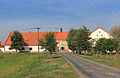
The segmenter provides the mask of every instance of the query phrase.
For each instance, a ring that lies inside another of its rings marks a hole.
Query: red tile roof
[[[25,45],[33,46],[37,46],[38,40],[38,33],[36,32],[31,32],[27,33],[20,33],[22,34],[24,39]],[[67,38],[68,32],[52,32],[55,34],[56,40],[65,40]],[[6,46],[10,46],[11,42],[12,43],[10,39],[10,38],[12,34],[13,33],[10,33],[5,43]],[[43,39],[44,35],[45,34],[49,32],[40,32],[39,34],[39,38]]]
[[[89,32],[88,34],[90,35],[90,34],[94,32]]]
[[[3,45],[5,44],[0,41],[0,44]]]

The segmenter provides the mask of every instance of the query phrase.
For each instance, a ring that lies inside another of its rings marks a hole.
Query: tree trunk
[[[52,55],[52,52],[50,50],[50,55]]]
[[[72,51],[73,54],[75,54],[75,51]]]
[[[96,52],[96,57],[98,57],[97,53]]]
[[[93,52],[91,52],[90,54],[92,57],[93,53]]]
[[[76,51],[76,54],[78,54],[78,51]]]
[[[100,56],[102,59],[102,52],[100,52]]]
[[[119,53],[116,53],[114,59],[114,63],[117,59],[117,54]]]
[[[16,48],[16,52],[17,54],[17,50]]]
[[[108,60],[109,56],[108,58],[109,54],[107,52],[106,56],[107,55],[106,57]]]
[[[79,54],[81,54],[81,51],[79,49]]]

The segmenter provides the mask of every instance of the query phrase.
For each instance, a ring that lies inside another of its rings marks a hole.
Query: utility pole
[[[40,55],[39,48],[39,32],[40,28],[37,28],[38,32],[38,59],[40,59]]]

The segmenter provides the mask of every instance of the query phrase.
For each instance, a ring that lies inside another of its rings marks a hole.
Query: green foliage
[[[54,52],[55,52],[57,45],[56,39],[53,33],[48,33],[44,35],[44,39],[40,39],[39,42],[39,47],[40,45],[43,49],[44,48],[50,52],[51,55],[53,51]]]
[[[76,45],[76,44],[74,40],[75,40],[75,35],[76,31],[73,29],[72,28],[69,32],[68,36],[66,40],[68,43],[68,45],[69,49],[73,51],[73,53],[76,49],[75,47]]]
[[[114,38],[118,40],[119,38],[120,40],[120,26],[115,26],[111,28],[110,30],[111,34],[115,37]]]
[[[24,40],[20,32],[18,31],[14,31],[11,37],[11,39],[12,43],[10,48],[13,49],[17,50],[16,51],[16,53],[18,49],[20,52],[21,52],[24,45]]]
[[[98,40],[95,45],[94,50],[95,52],[99,52],[106,53],[106,51],[110,51],[111,52],[115,50],[116,52],[118,43],[112,39],[108,39],[102,38]]]
[[[117,52],[119,52],[120,48],[120,26],[115,26],[111,28],[110,31],[116,41],[118,41]]]
[[[89,31],[84,25],[83,28],[77,29],[71,29],[69,32],[68,36],[66,40],[68,43],[68,45],[69,49],[73,51],[73,52],[77,51],[75,52],[87,51],[85,50],[90,50],[90,46],[91,48],[89,40],[90,38],[89,37],[88,31],[89,33]]]
[[[114,39],[106,39],[104,43],[105,47],[105,49],[111,52],[115,50],[116,52],[117,48],[118,42],[113,40]]]

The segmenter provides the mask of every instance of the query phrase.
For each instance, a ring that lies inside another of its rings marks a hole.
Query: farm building
[[[23,50],[23,51],[36,52],[38,51],[38,34],[37,32],[30,32],[26,33],[21,33],[23,36],[25,44]],[[68,32],[53,32],[55,35],[56,41],[58,42],[57,49],[59,51],[68,51],[69,50],[67,44],[66,40],[65,39],[67,38]],[[10,33],[5,43],[5,52],[15,52],[15,50],[14,49],[10,49],[10,46],[12,42],[11,43],[10,38],[12,34],[13,33]],[[49,32],[39,32],[39,38],[42,39],[43,39],[44,35],[45,34]],[[39,50],[42,51],[43,51],[45,50],[40,48]]]
[[[30,32],[26,33],[21,33],[23,36],[25,44],[23,50],[23,51],[36,52],[38,51],[38,33],[36,32]],[[68,45],[66,41],[67,36],[69,32],[64,32],[60,31],[62,32],[53,32],[55,35],[56,41],[58,42],[57,49],[56,50],[60,52],[70,52],[69,47],[68,49]],[[113,38],[112,35],[100,27],[95,30],[91,32],[89,32],[90,36],[92,39],[93,40],[97,40],[101,38],[105,38],[110,39],[108,38]],[[13,33],[10,33],[5,43],[4,51],[5,50],[4,52],[15,52],[15,50],[14,49],[10,49],[10,46],[12,42],[11,43],[10,38],[12,34]],[[49,33],[47,32],[39,32],[39,38],[43,39],[44,34]],[[39,48],[40,51],[44,51],[44,49]]]
[[[92,46],[95,46],[96,41],[100,39],[100,38],[104,38],[109,39],[114,37],[108,32],[103,29],[103,28],[100,27],[95,30],[89,33],[91,35],[89,35],[93,42]]]

